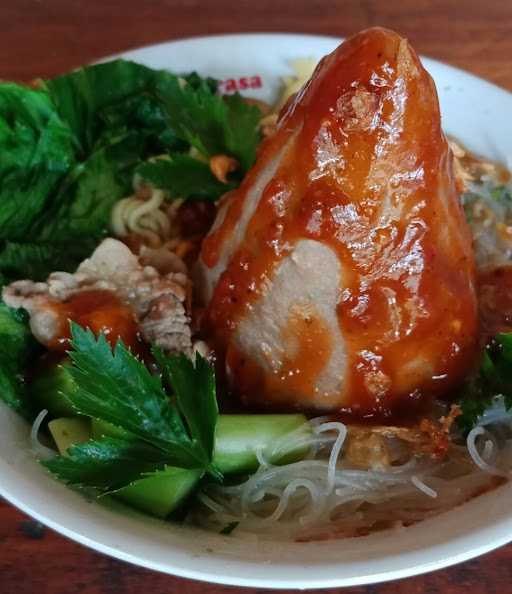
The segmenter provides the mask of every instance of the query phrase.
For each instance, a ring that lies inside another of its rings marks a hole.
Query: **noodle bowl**
[[[350,425],[340,454],[329,499],[339,498],[327,525],[322,514],[316,526],[308,513],[313,511],[311,501],[325,500],[329,459],[339,431],[331,430],[300,438],[311,445],[305,460],[301,461],[290,481],[297,481],[278,520],[259,525],[252,515],[267,518],[275,513],[284,495],[283,480],[255,489],[244,511],[234,498],[248,478],[241,478],[238,485],[206,486],[197,496],[199,503],[186,520],[194,526],[166,525],[121,507],[94,505],[53,481],[29,456],[15,456],[29,442],[24,422],[1,407],[0,463],[2,476],[0,487],[3,495],[44,522],[87,545],[107,553],[156,569],[184,576],[226,583],[264,587],[335,587],[398,578],[461,561],[503,543],[509,538],[511,525],[508,507],[510,484],[458,508],[454,506],[503,482],[504,476],[492,476],[477,465],[480,460],[500,472],[507,472],[512,453],[509,440],[510,422],[503,403],[497,402],[495,407],[485,412],[479,424],[491,433],[473,434],[477,457],[474,463],[461,435],[456,437],[443,463],[410,453],[400,440],[388,440],[395,460],[387,470],[348,468],[344,457],[350,449]],[[134,55],[146,63],[167,64],[182,73],[192,68],[207,72],[213,55],[230,56],[230,63],[219,65],[219,74],[269,70],[275,77],[284,70],[283,56],[320,55],[332,49],[337,41],[299,36],[236,37],[174,43]],[[491,137],[503,154],[510,151],[503,107],[507,105],[508,95],[461,72],[429,61],[428,66],[437,82],[447,128],[484,153],[490,153],[487,139]],[[373,531],[394,526],[392,519],[399,515],[396,526],[410,525],[444,510],[449,512],[396,533],[375,533],[363,538],[331,540],[337,536],[365,534],[370,522]],[[261,473],[271,470],[271,452],[257,451]],[[217,534],[229,524],[228,517],[240,522],[231,536]],[[460,111],[474,115],[470,128],[461,125]],[[261,97],[269,101],[272,87],[265,82]],[[474,105],[493,106],[485,112],[472,111]],[[374,481],[376,504],[366,489]],[[382,474],[389,475],[389,491],[384,486]],[[182,63],[182,56],[190,57],[193,46],[191,62]],[[253,51],[263,43],[267,52]],[[197,524],[212,529],[198,532]],[[453,93],[455,85],[465,92]],[[283,543],[289,533],[292,542]],[[329,538],[329,542],[308,542]],[[352,498],[355,489],[360,498]],[[314,463],[323,463],[319,470]]]

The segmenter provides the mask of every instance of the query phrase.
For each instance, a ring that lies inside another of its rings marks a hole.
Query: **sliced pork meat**
[[[3,289],[3,300],[11,307],[26,309],[30,315],[30,325],[35,338],[50,349],[66,350],[70,319],[97,332],[103,331],[114,343],[119,336],[131,347],[137,351],[141,337],[147,343],[155,344],[168,351],[190,354],[192,349],[190,324],[186,309],[189,292],[189,280],[182,272],[161,274],[152,266],[143,265],[124,243],[110,238],[104,240],[91,256],[81,264],[75,273],[53,272],[45,283],[26,280],[14,282]]]
[[[223,360],[231,387],[246,402],[280,408],[288,407],[345,412],[354,416],[388,416],[396,411],[410,412],[457,384],[474,361],[477,314],[471,240],[456,190],[452,154],[441,129],[439,106],[434,84],[407,41],[391,31],[375,28],[354,36],[321,61],[310,81],[282,111],[276,133],[262,144],[257,162],[239,189],[225,197],[212,230],[203,245],[198,276],[206,307],[205,327]]]

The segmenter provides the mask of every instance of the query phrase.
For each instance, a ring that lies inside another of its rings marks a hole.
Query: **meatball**
[[[355,416],[384,416],[414,410],[455,385],[474,362],[477,328],[474,262],[469,231],[460,205],[454,177],[453,156],[441,129],[439,105],[434,83],[405,39],[390,30],[373,28],[352,37],[323,59],[305,87],[282,110],[275,134],[261,145],[257,162],[238,189],[225,196],[209,236],[203,243],[198,277],[206,309],[205,328],[216,347],[231,387],[245,402],[271,407],[339,411]]]

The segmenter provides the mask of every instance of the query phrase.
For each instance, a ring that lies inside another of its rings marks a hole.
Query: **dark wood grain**
[[[228,32],[269,31],[288,31],[317,33],[333,35],[348,35],[366,27],[378,24],[396,29],[409,38],[420,52],[470,70],[512,90],[512,70],[509,65],[512,52],[512,2],[508,0],[298,0],[163,0],[142,1],[129,0],[1,0],[0,8],[0,78],[30,79],[36,75],[50,76],[108,54],[143,45],[180,37]]]
[[[180,37],[238,31],[287,31],[347,35],[366,27],[378,24],[396,29],[407,36],[420,52],[464,68],[512,90],[512,0],[251,0],[180,0],[0,0],[0,78],[28,80],[36,76],[51,76],[108,54],[143,45]],[[95,553],[34,524],[8,504],[0,502],[0,594],[90,594],[139,593],[166,594],[177,592],[212,594],[233,593],[235,589],[178,579],[134,567]],[[512,593],[512,545],[476,560],[442,571],[393,583],[343,590],[348,594],[419,594],[423,593],[466,594]]]
[[[240,589],[191,581],[173,577],[132,566],[94,552],[64,538],[50,530],[29,523],[26,517],[6,504],[0,503],[0,593],[5,594],[170,594],[177,592],[192,594],[253,594],[272,591],[253,589]],[[358,594],[479,594],[506,594],[512,591],[512,544],[480,559],[467,562],[458,566],[426,575],[379,585],[322,591],[327,593]]]

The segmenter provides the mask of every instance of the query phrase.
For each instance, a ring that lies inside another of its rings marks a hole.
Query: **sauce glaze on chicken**
[[[279,408],[287,407],[344,412],[357,416],[389,417],[392,413],[416,410],[460,381],[474,363],[477,329],[474,266],[470,235],[459,201],[454,178],[452,154],[442,131],[438,100],[433,81],[406,40],[388,30],[377,28],[358,33],[321,61],[308,85],[283,109],[275,135],[262,144],[257,162],[239,189],[225,197],[213,228],[203,245],[199,275],[207,311],[204,324],[224,363],[230,385],[245,402]]]

